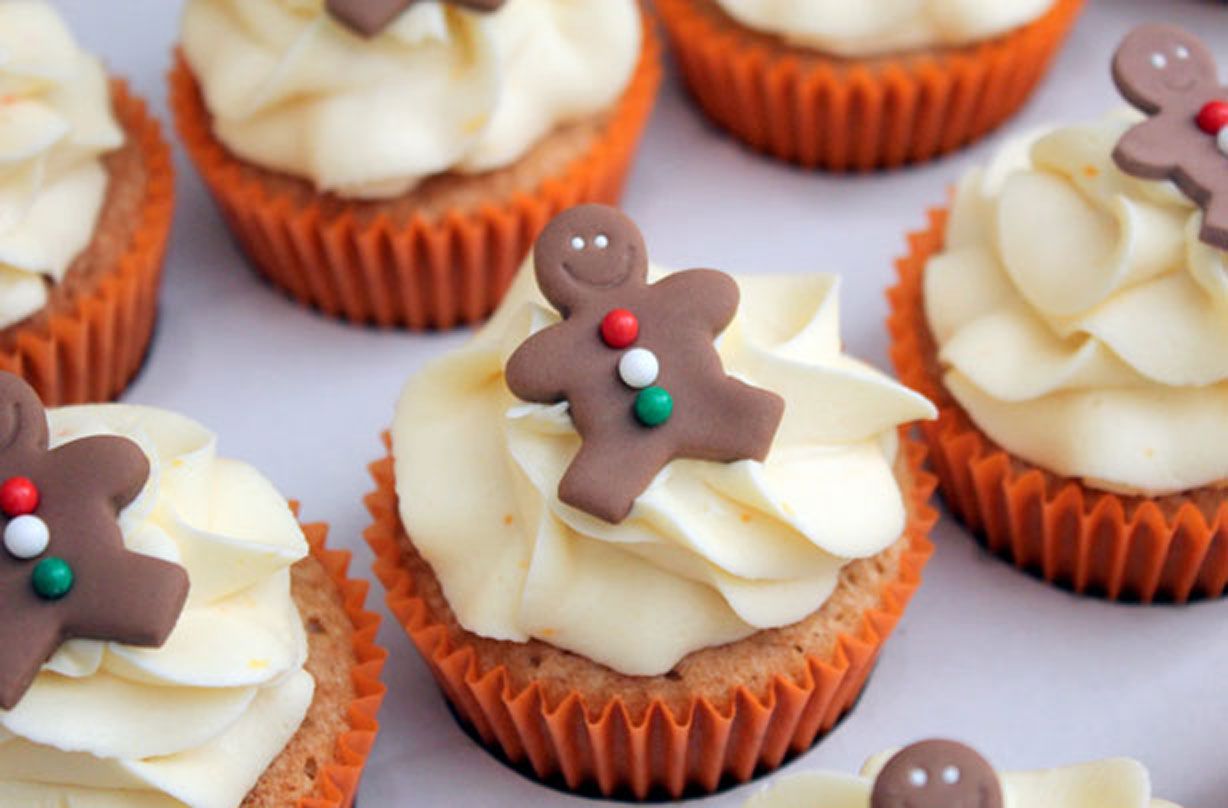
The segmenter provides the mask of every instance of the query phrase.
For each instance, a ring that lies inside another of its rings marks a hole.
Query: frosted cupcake
[[[1043,771],[997,773],[984,758],[970,748],[950,741],[925,741],[895,753],[881,754],[869,760],[858,777],[831,773],[806,773],[781,779],[746,802],[744,808],[947,808],[1004,808],[1102,808],[1106,806],[1138,808],[1180,808],[1174,804],[1154,797],[1147,769],[1135,760],[1113,759]]]
[[[157,293],[173,204],[173,178],[169,151],[154,120],[121,80],[108,78],[99,60],[81,50],[52,6],[42,0],[3,0],[0,4],[0,188],[0,369],[22,375],[49,404],[110,400],[122,391],[144,363],[156,315]]]
[[[561,0],[374,2],[349,0],[190,0],[184,13],[180,58],[172,76],[172,107],[187,148],[250,260],[263,275],[298,300],[350,320],[416,328],[447,327],[484,318],[495,307],[540,228],[558,211],[580,202],[617,200],[661,78],[657,45],[636,0],[577,3]]]
[[[6,617],[0,629],[5,651],[0,663],[0,803],[7,805],[86,805],[101,808],[216,808],[349,805],[374,734],[382,688],[376,680],[385,654],[372,644],[378,618],[362,610],[363,587],[345,578],[346,555],[325,550],[323,525],[300,527],[285,500],[250,466],[217,456],[214,437],[197,423],[166,411],[122,405],[88,405],[44,411],[32,391],[16,377],[0,373],[0,524],[0,593]]]
[[[757,150],[808,167],[864,171],[924,161],[969,144],[1007,120],[1024,104],[1040,81],[1082,6],[1082,0],[943,0],[921,3],[902,3],[883,0],[659,0],[658,5],[687,83],[700,106],[714,122]]]
[[[1228,179],[1228,156],[1198,121],[1200,111],[1219,89],[1209,51],[1176,29],[1148,26],[1131,35],[1117,55],[1116,74],[1127,97],[1138,99],[1153,72],[1161,83],[1187,84],[1178,71],[1210,68],[1206,85],[1188,84],[1198,102],[1174,115],[1174,135],[1166,112],[1149,120],[1129,110],[1086,125],[1064,126],[1006,147],[993,164],[961,182],[951,212],[935,215],[931,232],[914,238],[912,256],[901,264],[902,285],[893,292],[894,359],[905,381],[938,401],[943,416],[925,428],[945,494],[955,513],[985,538],[988,547],[1024,568],[1077,591],[1147,601],[1219,596],[1228,582],[1224,529],[1228,522],[1228,366],[1222,346],[1228,343],[1228,220],[1213,215],[1224,196],[1207,196],[1205,215],[1193,186],[1214,178]],[[1181,165],[1208,165],[1185,176]],[[1151,147],[1160,155],[1148,169]]]
[[[829,276],[732,277],[708,269],[668,274],[650,266],[636,226],[613,209],[585,205],[554,219],[501,309],[468,347],[433,364],[405,388],[391,432],[391,456],[372,468],[380,489],[367,500],[376,523],[367,533],[390,604],[460,715],[488,745],[545,779],[636,797],[714,790],[723,778],[744,780],[807,748],[853,705],[885,640],[902,614],[931,550],[925,535],[935,516],[926,503],[931,488],[918,446],[900,439],[902,425],[934,413],[928,402],[840,351],[836,278]]]

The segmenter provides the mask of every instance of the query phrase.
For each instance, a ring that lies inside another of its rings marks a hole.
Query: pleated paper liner
[[[123,390],[142,367],[151,339],[156,318],[158,290],[174,206],[174,179],[170,151],[156,120],[149,114],[143,101],[130,93],[122,80],[111,80],[112,109],[127,137],[137,142],[148,173],[136,227],[116,266],[107,268],[91,289],[86,289],[66,307],[17,326],[14,341],[0,349],[0,370],[16,374],[29,383],[48,407],[111,400]]]
[[[1078,15],[1084,0],[1058,0],[1046,16],[1016,31],[980,44],[895,56],[851,60],[791,46],[776,38],[749,30],[727,16],[713,0],[655,0],[683,76],[698,104],[711,119],[754,149],[806,167],[842,171],[866,171],[926,161],[960,148],[989,133],[1017,112],[1039,83]]]
[[[296,202],[243,172],[244,165],[211,134],[211,120],[196,82],[181,55],[171,73],[171,107],[186,148],[249,260],[265,278],[302,304],[354,322],[413,329],[448,328],[481,321],[496,307],[541,229],[561,210],[586,202],[617,203],[661,80],[660,43],[646,20],[643,53],[629,85],[593,147],[559,174],[533,189],[471,209],[452,210],[435,219],[417,214],[402,222],[383,214],[369,218],[326,212],[318,202]]]
[[[368,582],[347,577],[351,556],[349,552],[329,549],[326,545],[328,526],[320,523],[302,525],[311,550],[311,557],[322,566],[342,599],[344,609],[353,629],[349,642],[355,661],[349,677],[356,697],[346,706],[344,722],[346,729],[336,738],[331,759],[313,761],[315,786],[311,794],[300,797],[295,804],[299,808],[348,808],[353,804],[362,772],[379,730],[378,713],[386,691],[380,677],[388,652],[376,644],[376,635],[380,621],[379,616],[364,607],[369,588]]]
[[[788,756],[802,753],[838,722],[857,700],[879,652],[920,583],[922,570],[934,549],[926,536],[938,516],[928,503],[936,481],[923,470],[924,447],[905,438],[902,447],[910,515],[895,577],[883,579],[871,607],[857,615],[858,630],[838,635],[827,656],[806,655],[801,675],[775,674],[759,688],[739,685],[717,702],[701,696],[666,700],[645,696],[640,704],[631,704],[620,695],[600,695],[574,689],[562,694],[532,679],[518,688],[505,665],[483,666],[473,643],[475,638],[456,625],[449,609],[435,610],[420,593],[426,577],[418,577],[407,561],[406,547],[412,547],[399,518],[391,454],[370,467],[377,489],[365,499],[374,522],[364,535],[376,554],[375,573],[387,588],[387,604],[422,655],[454,710],[482,741],[514,765],[525,767],[541,780],[576,790],[597,789],[601,794],[642,798],[710,793],[728,782],[742,782],[779,766]]]
[[[936,348],[923,309],[923,274],[928,259],[942,249],[948,210],[931,211],[929,229],[909,236],[910,254],[898,262],[899,283],[888,293],[891,309],[888,325],[892,340],[892,359],[902,381],[935,402],[941,411],[938,421],[921,424],[942,493],[952,512],[976,533],[989,550],[1041,578],[1079,593],[1099,595],[1111,600],[1180,602],[1222,596],[1228,583],[1228,489],[1207,489],[1158,498],[1117,495],[1085,487],[1080,481],[1055,475],[1006,452],[981,431],[943,386]]]

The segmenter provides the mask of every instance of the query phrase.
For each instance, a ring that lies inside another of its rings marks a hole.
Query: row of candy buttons
[[[30,560],[42,555],[49,547],[50,533],[46,522],[33,514],[40,502],[40,493],[36,485],[27,477],[10,477],[0,487],[0,512],[10,519],[3,532],[3,541],[6,552],[18,559]],[[31,576],[31,584],[37,595],[47,600],[57,600],[67,595],[73,586],[74,576],[70,565],[61,558],[47,557],[36,565]]]
[[[635,417],[644,426],[655,427],[666,423],[672,415],[673,407],[672,397],[666,389],[654,385],[659,376],[660,368],[659,360],[652,351],[642,348],[633,348],[625,352],[618,363],[619,378],[629,387],[638,390],[634,408]],[[638,320],[633,313],[625,309],[615,309],[606,314],[601,323],[601,336],[607,346],[616,350],[630,348],[638,338],[639,330]]]

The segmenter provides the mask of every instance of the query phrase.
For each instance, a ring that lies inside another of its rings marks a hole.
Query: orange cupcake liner
[[[378,713],[387,687],[379,680],[388,652],[375,643],[380,617],[364,608],[370,586],[368,582],[347,577],[351,556],[349,552],[329,549],[326,545],[328,526],[322,523],[302,524],[312,556],[322,565],[341,594],[345,611],[354,627],[351,644],[356,663],[350,674],[357,695],[347,708],[348,730],[336,740],[334,759],[320,768],[315,793],[298,799],[297,808],[349,808],[354,802],[360,778],[379,731]],[[298,506],[295,502],[292,506],[297,516]]]
[[[902,381],[933,401],[941,411],[938,420],[920,424],[943,495],[951,511],[969,527],[992,552],[1050,582],[1083,594],[1096,594],[1112,600],[1187,602],[1191,599],[1220,597],[1228,584],[1228,489],[1211,514],[1188,500],[1173,507],[1147,497],[1126,497],[1087,488],[1078,481],[1049,473],[1006,452],[980,431],[942,384],[933,341],[924,312],[922,279],[928,259],[943,248],[948,210],[931,210],[929,230],[909,235],[910,254],[898,262],[899,283],[887,293],[892,308],[888,323],[892,342],[891,357]]]
[[[484,204],[477,210],[454,210],[435,220],[416,215],[404,223],[381,215],[365,221],[348,214],[330,217],[315,204],[301,206],[242,173],[243,165],[211,133],[211,119],[193,75],[180,54],[171,73],[170,103],[183,143],[237,239],[254,266],[269,281],[302,304],[354,322],[414,329],[441,329],[479,322],[494,310],[541,230],[557,213],[581,203],[617,203],[654,102],[661,78],[660,42],[647,20],[641,60],[600,139],[589,152],[530,192],[519,192],[509,200]]]
[[[1040,81],[1078,15],[1085,0],[1059,0],[1044,17],[1014,32],[976,45],[921,54],[860,60],[826,56],[816,51],[801,51],[714,17],[714,11],[699,6],[712,0],[655,0],[686,83],[701,108],[715,122],[758,151],[807,167],[841,171],[867,171],[925,161],[961,148],[992,131],[1019,110]]]
[[[759,773],[779,767],[786,757],[804,752],[835,726],[857,701],[880,651],[921,582],[922,571],[934,549],[927,537],[938,515],[928,503],[937,481],[923,469],[925,448],[900,433],[913,483],[907,495],[912,516],[904,530],[907,541],[897,578],[881,586],[878,607],[865,611],[856,634],[840,634],[829,657],[809,657],[804,677],[777,676],[759,693],[740,685],[723,704],[696,697],[680,714],[660,700],[633,711],[620,698],[592,701],[578,690],[551,702],[536,683],[516,692],[504,666],[482,669],[471,646],[445,626],[416,593],[415,580],[402,561],[401,541],[407,539],[398,511],[391,454],[369,466],[377,488],[365,500],[374,521],[364,535],[377,556],[374,571],[387,590],[387,605],[429,666],[447,700],[487,747],[494,748],[515,765],[526,766],[542,781],[560,781],[573,790],[594,787],[604,795],[631,795],[640,800],[661,793],[676,798],[688,793],[711,793],[727,782],[746,782]]]
[[[117,79],[111,81],[112,106],[124,131],[139,141],[148,173],[139,224],[117,267],[102,278],[94,289],[75,300],[72,309],[22,329],[12,347],[0,350],[0,370],[18,375],[30,384],[47,407],[112,400],[124,389],[142,367],[151,339],[156,318],[158,292],[174,206],[174,176],[170,150],[155,119],[150,115],[143,101],[130,93],[125,82]]]

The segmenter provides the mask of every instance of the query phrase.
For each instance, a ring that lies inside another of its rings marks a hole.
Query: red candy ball
[[[638,336],[639,328],[638,320],[633,313],[624,309],[616,309],[609,312],[603,319],[601,325],[601,335],[603,340],[610,348],[619,349],[626,348],[634,344]]]
[[[1207,103],[1200,112],[1197,118],[1198,125],[1205,132],[1211,135],[1218,135],[1223,128],[1228,127],[1228,101],[1218,100]]]
[[[40,498],[38,489],[32,481],[25,477],[13,477],[6,480],[0,487],[0,511],[10,518],[30,514],[37,509]]]

